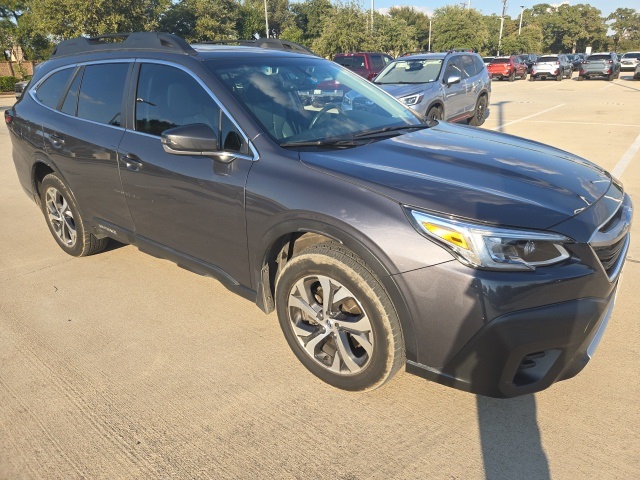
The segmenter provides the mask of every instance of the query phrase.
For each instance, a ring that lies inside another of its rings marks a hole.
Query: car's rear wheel
[[[515,80],[516,74],[515,76],[515,71],[512,71],[508,78],[509,83],[510,82],[514,82]]]
[[[427,120],[442,120],[443,118],[443,111],[441,107],[437,106],[432,106],[428,111],[426,116]]]
[[[323,243],[308,248],[287,262],[279,276],[276,285],[276,304],[280,325],[290,348],[307,369],[324,381],[338,388],[355,391],[371,390],[380,386],[390,379],[405,363],[404,345],[399,320],[389,297],[379,280],[360,258],[340,245],[332,243]]]
[[[610,73],[607,78],[608,81],[613,81],[615,76],[615,74],[614,73]]]
[[[486,95],[482,95],[482,96],[478,98],[475,108],[473,116],[468,120],[468,124],[474,126],[479,126],[483,124],[486,117],[487,99]]]
[[[87,231],[74,198],[69,189],[54,173],[45,176],[42,181],[40,190],[41,194],[41,206],[48,226],[54,238],[60,247],[67,253],[74,256],[85,256],[100,252],[105,249],[108,243],[108,238],[99,239]]]
[[[556,77],[556,81],[562,81],[564,73],[561,71],[559,71]]]

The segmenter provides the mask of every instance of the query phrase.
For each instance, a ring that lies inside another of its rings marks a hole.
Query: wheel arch
[[[278,274],[288,260],[311,245],[327,242],[339,243],[360,257],[374,273],[390,297],[401,324],[407,358],[412,359],[417,358],[413,320],[405,299],[387,265],[388,257],[369,240],[342,226],[338,227],[320,220],[302,219],[298,220],[288,220],[278,224],[265,234],[262,240],[260,250],[261,254],[255,258],[254,276],[257,287],[256,303],[267,314],[275,309],[275,287]]]

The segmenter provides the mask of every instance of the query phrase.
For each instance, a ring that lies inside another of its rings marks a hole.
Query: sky
[[[523,5],[527,8],[540,3],[548,3],[554,5],[565,3],[576,5],[581,3],[590,5],[601,10],[603,16],[607,16],[618,8],[633,8],[640,11],[640,0],[587,0],[553,1],[509,0],[507,3],[507,10],[505,14],[513,18],[520,16],[520,6]],[[469,0],[450,1],[444,0],[374,0],[374,8],[383,12],[387,9],[393,6],[411,6],[430,15],[436,9],[448,5],[462,4],[467,5]],[[503,2],[500,0],[470,0],[471,8],[478,9],[483,15],[490,15],[494,13],[500,15],[502,11]],[[361,0],[367,9],[371,7],[371,0]]]

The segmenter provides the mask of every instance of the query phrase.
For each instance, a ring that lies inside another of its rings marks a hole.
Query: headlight
[[[410,219],[418,231],[433,239],[446,248],[461,262],[471,267],[502,270],[533,270],[537,267],[555,264],[563,261],[571,256],[562,244],[573,242],[570,238],[557,234],[541,232],[497,228],[455,220],[406,208]]]
[[[418,104],[423,99],[424,95],[422,94],[414,94],[416,95],[407,96],[399,99],[405,104],[405,105],[410,106]]]

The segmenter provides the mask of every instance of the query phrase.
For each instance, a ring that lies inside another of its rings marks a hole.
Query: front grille
[[[632,210],[630,204],[621,203],[615,212],[594,234],[589,242],[600,263],[611,281],[617,277],[620,271],[628,249],[630,233],[630,227]]]
[[[618,241],[608,246],[594,247],[594,250],[604,269],[610,277],[615,268],[626,243],[628,234]]]

